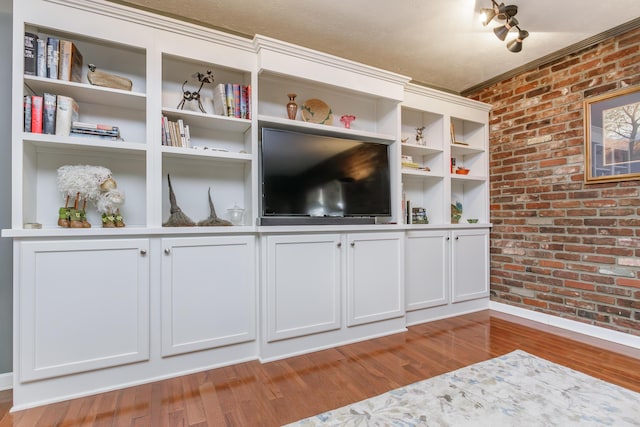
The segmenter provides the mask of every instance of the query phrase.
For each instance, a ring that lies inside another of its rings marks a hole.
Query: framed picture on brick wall
[[[623,181],[640,179],[640,85],[621,89],[584,100],[585,152],[585,181],[589,183]]]

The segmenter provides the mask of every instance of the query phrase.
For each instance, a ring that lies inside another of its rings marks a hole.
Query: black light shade
[[[511,17],[507,22],[505,25],[497,27],[494,30],[495,35],[501,40],[504,41],[507,35],[511,29],[519,24],[518,20],[514,17]]]
[[[509,51],[514,52],[519,52],[522,50],[523,40],[529,36],[529,32],[525,30],[520,30],[516,39],[512,40],[507,43],[507,47]]]
[[[518,6],[514,5],[504,5],[504,3],[501,3],[497,8],[497,18],[502,20],[506,20],[516,15],[518,11]]]

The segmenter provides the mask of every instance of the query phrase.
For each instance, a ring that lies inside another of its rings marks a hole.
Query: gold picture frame
[[[584,175],[586,183],[614,182],[640,179],[640,86],[632,86],[607,93],[584,100],[585,165],[585,171]]]

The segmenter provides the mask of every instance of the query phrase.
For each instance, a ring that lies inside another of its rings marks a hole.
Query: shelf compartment
[[[485,138],[485,132],[486,124],[475,122],[455,117],[451,117],[451,128],[452,134],[450,140],[452,148],[461,149],[474,149],[484,151],[486,143]],[[469,145],[455,144],[453,141],[458,141]]]
[[[488,194],[487,190],[488,186],[486,180],[479,180],[468,178],[451,179],[451,203],[456,203],[458,200],[462,205],[462,217],[458,224],[467,224],[467,218],[473,218],[479,219],[479,223],[486,223],[488,218],[487,205]]]
[[[455,153],[452,152],[452,157],[456,159],[456,167],[464,167],[470,170],[468,175],[458,174],[454,172],[451,173],[452,179],[486,179],[487,170],[486,167],[486,152],[475,150],[469,150],[459,151],[457,149]]]
[[[405,147],[424,147],[442,151],[444,146],[443,130],[444,116],[441,114],[432,113],[427,111],[422,111],[402,106],[401,112],[402,116],[401,140],[406,141],[403,145],[403,152]],[[422,132],[424,145],[420,145],[417,140],[417,128],[425,127]]]
[[[439,177],[433,176],[429,177],[403,173],[403,182],[402,184],[404,199],[411,201],[412,207],[422,207],[426,209],[428,219],[430,224],[440,225],[445,223],[445,218],[443,214],[442,201],[444,198],[444,192],[443,177]]]
[[[197,147],[206,152],[213,151],[241,154],[251,153],[251,121],[246,119],[241,119],[205,114],[199,112],[195,112],[172,109],[163,109],[163,114],[172,122],[182,119],[185,126],[189,126],[190,142],[190,148]]]
[[[196,223],[207,218],[210,213],[207,190],[211,189],[211,197],[218,217],[229,220],[227,209],[231,208],[236,204],[245,210],[244,215],[244,225],[250,225],[253,217],[251,190],[252,162],[245,158],[239,159],[220,158],[213,156],[182,156],[178,152],[171,154],[165,151],[162,162],[162,223],[166,222],[170,215],[169,193],[167,175],[171,175],[171,181],[176,197],[177,203],[185,214],[189,216]],[[221,227],[205,227],[214,231]],[[185,151],[188,149],[177,149]]]
[[[251,86],[251,75],[249,71],[240,70],[209,63],[205,61],[163,53],[162,58],[162,108],[171,111],[190,111],[210,116],[215,116],[213,103],[214,95],[214,88],[219,84],[235,84]],[[183,98],[183,89],[192,92],[197,91],[200,85],[199,80],[194,76],[197,72],[204,73],[210,70],[215,80],[211,83],[205,83],[200,90],[200,100],[205,113],[201,112],[196,101],[186,101],[182,110],[177,109]],[[232,119],[234,117],[218,116],[222,118]],[[252,114],[256,110],[250,106]]]
[[[102,166],[110,169],[119,189],[124,192],[126,200],[121,209],[126,227],[146,227],[146,150],[137,145],[132,148],[89,147],[61,142],[34,141],[26,140],[23,145],[22,222],[38,222],[45,228],[57,228],[58,208],[65,205],[65,198],[57,187],[57,169],[64,165],[89,165]],[[87,217],[93,228],[101,228],[101,218],[94,205],[90,202],[87,206]]]
[[[78,104],[79,110],[79,121],[84,122],[114,126],[118,126],[122,138],[128,141],[146,141],[146,95],[121,90],[92,86],[85,84],[24,75],[24,95],[41,95],[46,92],[56,95],[63,95],[72,97]]]
[[[359,137],[364,136],[373,138],[379,141],[395,141],[397,137],[397,127],[398,101],[349,90],[290,76],[284,76],[268,72],[262,72],[259,77],[259,106],[259,119],[265,122],[304,129],[324,130],[330,134],[329,128],[347,137]],[[303,103],[310,99],[321,99],[330,107],[333,115],[333,123],[320,125],[306,122],[300,119]],[[296,120],[288,119],[286,108],[289,93],[295,93],[298,106]],[[345,128],[340,121],[340,117],[347,114],[356,116],[349,130]]]
[[[67,86],[68,93],[60,93],[72,97],[79,102],[94,102],[98,99],[99,103],[120,107],[143,109],[145,105],[146,83],[146,49],[87,36],[47,27],[41,27],[27,23],[24,30],[38,34],[39,38],[46,40],[49,36],[72,41],[77,47],[83,57],[82,81],[78,83],[43,77],[25,76],[25,80],[34,85],[34,90]],[[132,83],[132,91],[124,91],[91,85],[87,79],[88,64],[94,64],[98,70],[130,79]],[[49,89],[52,93],[61,92],[54,89]],[[94,100],[82,98],[89,96]]]

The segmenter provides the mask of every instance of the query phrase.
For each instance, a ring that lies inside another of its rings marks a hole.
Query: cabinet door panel
[[[338,247],[341,236],[334,234],[324,235],[284,236],[271,236],[267,238],[266,272],[267,288],[267,340],[271,341],[338,329],[341,325],[340,311],[341,251]]]
[[[452,233],[452,302],[459,302],[488,296],[489,292],[489,280],[488,276],[489,262],[488,258],[489,254],[488,241],[489,235],[487,230],[468,230],[466,231],[457,231]]]
[[[236,237],[187,238],[163,239],[162,282],[162,355],[167,356],[243,342],[255,339],[255,248],[254,237],[250,236]]]
[[[448,284],[449,278],[449,259],[448,255],[449,247],[447,236],[449,235],[447,231],[424,231],[409,233],[406,240],[405,260],[406,272],[405,282],[406,286],[406,310],[414,310],[447,304],[449,300]]]
[[[349,243],[347,294],[348,298],[348,327],[396,317],[404,315],[403,252],[403,233],[364,233],[362,234],[351,234],[346,237]]]
[[[112,241],[21,242],[16,244],[20,247],[20,279],[19,296],[21,381],[40,379],[145,360],[149,358],[149,302],[148,241],[142,238]]]

